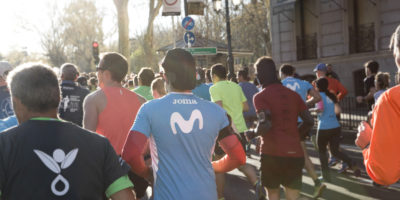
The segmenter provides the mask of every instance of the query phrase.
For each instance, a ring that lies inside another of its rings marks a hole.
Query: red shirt
[[[328,77],[324,77],[328,80],[328,90],[337,97],[338,101],[342,100],[347,94],[348,92],[346,88],[336,79]],[[316,81],[315,82],[314,80],[313,85],[316,89]]]
[[[107,104],[104,110],[99,114],[97,127],[96,130],[97,133],[104,136],[109,140],[115,151],[117,155],[121,155],[122,149],[125,142],[135,119],[138,111],[142,104],[138,98],[137,94],[124,88],[116,87],[106,87],[102,89],[106,96],[107,100]]]
[[[306,110],[307,108],[301,97],[295,92],[280,84],[272,84],[263,89],[260,93],[256,94],[254,98],[254,104],[257,113],[263,110],[269,110],[271,113],[272,126],[270,130],[262,135],[263,139],[262,149],[262,153],[268,155],[284,157],[303,157],[304,155],[300,142],[300,137],[297,125],[298,116],[300,112]]]

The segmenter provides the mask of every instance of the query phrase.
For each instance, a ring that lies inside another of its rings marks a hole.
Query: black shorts
[[[272,189],[278,189],[282,185],[292,189],[301,190],[302,184],[302,170],[304,166],[304,157],[297,158],[291,157],[284,157],[272,156],[264,154],[261,157],[261,178],[263,186]]]

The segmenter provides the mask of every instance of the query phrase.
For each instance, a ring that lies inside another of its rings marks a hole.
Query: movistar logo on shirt
[[[170,123],[173,134],[175,134],[176,136],[177,132],[176,125],[178,125],[181,131],[186,134],[190,133],[193,129],[195,121],[198,120],[199,127],[199,131],[203,129],[203,117],[201,112],[197,109],[196,109],[194,110],[193,110],[189,119],[190,120],[185,120],[180,113],[176,112],[172,113],[170,120]]]
[[[299,83],[295,82],[294,84],[293,82],[293,85],[289,83],[285,84],[287,85],[285,86],[293,91],[297,91],[295,90],[300,89],[300,87]]]

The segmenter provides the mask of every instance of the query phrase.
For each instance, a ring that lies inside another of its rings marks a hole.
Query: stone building
[[[297,68],[297,72],[301,75],[314,74],[312,70],[319,63],[330,63],[334,66],[334,70],[339,76],[341,81],[349,91],[349,95],[354,96],[363,94],[363,85],[362,81],[365,76],[363,66],[365,62],[372,59],[378,61],[381,67],[379,71],[390,72],[392,76],[392,84],[394,84],[394,76],[397,71],[393,56],[389,49],[390,38],[395,29],[400,23],[400,0],[271,0],[271,8],[272,56],[278,65],[285,63],[289,63]]]

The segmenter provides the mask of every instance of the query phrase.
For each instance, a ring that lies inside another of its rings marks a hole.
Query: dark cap
[[[170,82],[174,89],[185,90],[191,90],[195,88],[196,84],[196,74],[195,61],[193,57],[189,52],[179,48],[174,48],[176,49],[169,50],[166,55],[161,64],[165,71],[168,81]]]

